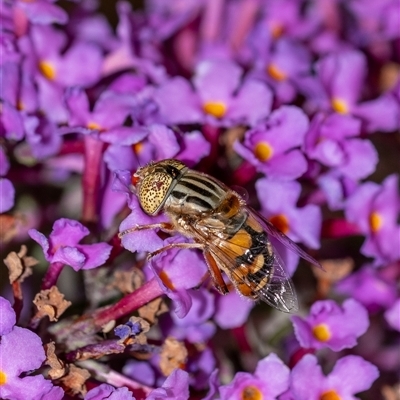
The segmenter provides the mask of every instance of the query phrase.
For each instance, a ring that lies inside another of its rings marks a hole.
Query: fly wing
[[[240,293],[243,291],[243,286],[247,287],[250,295],[247,295],[255,300],[261,300],[273,307],[284,312],[294,312],[298,310],[298,303],[293,283],[286,270],[282,261],[277,253],[270,254],[266,249],[264,256],[265,258],[269,257],[269,261],[267,265],[255,273],[244,273],[243,268],[238,268],[235,256],[229,249],[229,247],[225,246],[221,248],[211,244],[210,249],[211,253],[219,266],[225,273]]]
[[[204,234],[204,227],[208,227],[207,247],[219,267],[229,278],[240,294],[255,300],[261,300],[273,307],[284,312],[293,312],[297,310],[297,297],[291,280],[280,257],[268,239],[267,233],[259,232],[256,239],[251,236],[239,225],[235,228],[234,223],[231,219],[225,223],[226,229],[212,228],[213,224],[210,220],[197,223],[198,235]],[[250,210],[245,210],[244,215],[248,217]]]
[[[267,234],[273,237],[282,243],[286,247],[310,263],[314,265],[323,270],[323,268],[320,263],[308,254],[303,250],[294,242],[287,236],[276,228],[275,226],[259,213],[252,208],[248,207],[249,209],[254,215],[262,226]]]

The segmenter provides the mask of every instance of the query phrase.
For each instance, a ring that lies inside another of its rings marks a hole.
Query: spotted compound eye
[[[164,172],[153,172],[145,177],[140,184],[139,191],[138,195],[140,203],[143,209],[147,214],[152,215],[156,214],[160,210],[164,203],[173,180],[171,176]]]

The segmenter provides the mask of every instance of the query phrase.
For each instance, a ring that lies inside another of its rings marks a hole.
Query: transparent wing
[[[320,263],[304,251],[299,246],[283,233],[280,231],[264,217],[259,213],[252,208],[248,207],[249,210],[264,228],[267,234],[275,238],[279,241],[286,247],[307,261],[314,265],[323,270],[323,268]]]
[[[293,282],[286,271],[283,263],[276,251],[271,255],[266,248],[264,253],[265,257],[269,257],[271,261],[269,262],[267,267],[254,274],[245,274],[237,268],[236,260],[237,254],[230,249],[229,244],[229,240],[227,240],[227,245],[222,247],[211,244],[210,250],[218,265],[225,273],[240,293],[242,291],[238,288],[242,285],[248,286],[251,296],[255,300],[261,300],[273,307],[284,312],[294,312],[298,310],[298,304]],[[261,288],[259,285],[265,282]]]
[[[196,236],[202,236],[206,239],[206,245],[219,267],[228,277],[240,293],[255,300],[261,300],[283,312],[293,312],[297,310],[297,297],[291,280],[279,255],[269,240],[267,232],[257,232],[261,236],[254,238],[244,229],[244,225],[235,225],[232,219],[224,221],[223,217],[219,215],[218,219],[226,229],[212,228],[215,224],[214,220],[199,221],[193,228],[196,232]],[[247,208],[241,216],[250,215],[254,217]],[[207,230],[207,237],[203,236]],[[258,264],[256,259],[261,260]],[[251,258],[246,259],[247,255]]]

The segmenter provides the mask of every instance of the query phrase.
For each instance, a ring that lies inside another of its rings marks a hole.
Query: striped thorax
[[[138,178],[137,189],[138,197],[143,210],[150,215],[155,215],[162,209],[168,212],[184,214],[197,214],[211,211],[217,209],[220,204],[224,199],[228,192],[226,187],[216,180],[206,175],[188,168],[182,163],[176,160],[164,160],[157,163],[153,163],[138,170],[134,176]]]

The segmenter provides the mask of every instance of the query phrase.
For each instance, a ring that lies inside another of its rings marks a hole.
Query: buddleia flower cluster
[[[370,1],[276,0],[147,0],[143,2],[80,0],[62,3],[54,0],[2,0],[0,16],[0,219],[1,249],[0,322],[0,398],[14,400],[191,399],[302,400],[395,399],[400,395],[400,302],[399,145],[400,111],[400,41],[399,0]],[[322,264],[323,270],[315,269],[283,246],[276,246],[298,293],[299,311],[290,315],[242,297],[233,289],[223,297],[213,286],[201,251],[172,247],[191,240],[159,230],[126,231],[133,227],[169,221],[163,213],[152,217],[144,213],[132,188],[132,173],[149,162],[172,158],[180,160],[190,168],[207,173],[246,196],[247,203]],[[148,260],[147,254],[168,245],[171,249]]]

